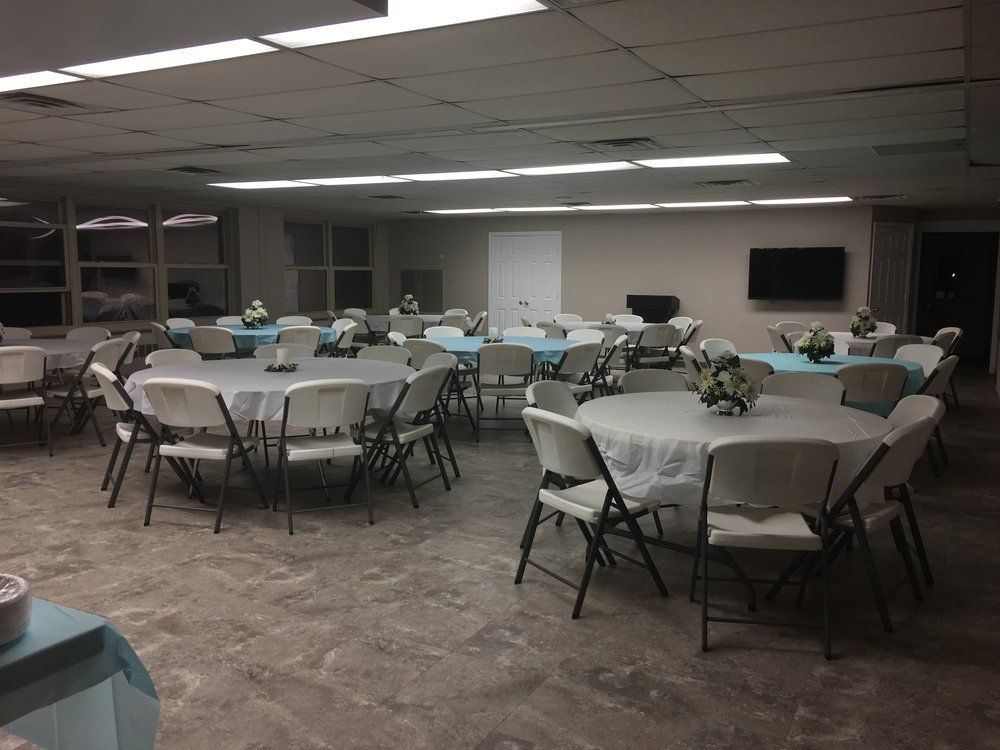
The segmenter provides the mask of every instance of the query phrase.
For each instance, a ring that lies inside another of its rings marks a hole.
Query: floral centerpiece
[[[811,363],[815,364],[834,354],[834,337],[818,322],[813,322],[801,338],[794,343],[795,353],[805,356]]]
[[[404,315],[419,315],[419,304],[412,294],[406,294],[401,301],[399,307],[399,314]]]
[[[504,339],[498,336],[492,337],[483,337],[483,344],[488,344],[503,343]]]
[[[758,395],[756,386],[742,367],[738,356],[730,352],[724,352],[718,357],[712,360],[709,366],[701,371],[699,384],[696,391],[700,402],[709,407],[715,407],[720,415],[732,416],[735,411],[740,415],[748,411],[755,405]]]
[[[258,329],[267,324],[269,318],[268,311],[260,300],[254,300],[244,312],[242,319],[244,326],[249,329]]]
[[[877,328],[877,323],[873,315],[870,307],[863,306],[858,308],[851,321],[850,326],[850,330],[853,336],[860,338],[865,338],[871,333],[875,332]]]

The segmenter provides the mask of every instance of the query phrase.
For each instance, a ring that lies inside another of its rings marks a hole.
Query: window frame
[[[338,271],[360,271],[369,273],[369,299],[374,302],[375,267],[374,258],[375,233],[373,224],[349,222],[291,214],[283,216],[283,227],[288,224],[302,224],[319,225],[323,226],[324,266],[306,265],[290,265],[283,263],[283,272],[292,270],[299,271],[326,271],[326,308],[319,310],[285,310],[286,313],[295,313],[305,315],[320,316],[325,315],[327,310],[343,309],[336,298],[335,293],[336,275]],[[334,266],[333,261],[333,227],[343,227],[365,229],[368,234],[368,264],[363,266]],[[281,287],[284,293],[284,279]],[[365,309],[372,310],[372,304]]]
[[[62,254],[63,284],[59,286],[43,287],[0,287],[0,294],[47,293],[55,293],[61,296],[62,315],[63,325],[72,325],[75,319],[73,305],[73,273],[70,269],[70,235],[74,234],[69,231],[70,223],[66,204],[63,198],[39,195],[31,191],[16,191],[11,191],[15,198],[55,204],[59,223],[38,223],[7,220],[0,218],[0,228],[12,228],[35,229],[45,226],[61,231],[62,240]],[[36,262],[27,261],[10,263],[12,265],[31,265],[59,266],[59,260]]]

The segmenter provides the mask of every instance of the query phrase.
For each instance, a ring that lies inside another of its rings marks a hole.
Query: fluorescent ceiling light
[[[220,60],[277,51],[275,48],[249,39],[239,39],[229,41],[151,53],[63,68],[62,70],[93,78],[99,78]]]
[[[4,77],[0,77],[0,92],[15,91],[23,89],[40,87],[82,80],[78,77],[52,71],[43,71],[38,72]]]
[[[546,6],[534,0],[389,0],[387,16],[265,35],[260,37],[286,47],[294,48],[339,42],[451,25],[492,18],[545,10]]]
[[[282,188],[296,188],[313,187],[313,184],[288,180],[274,180],[270,181],[256,181],[225,183],[208,183],[211,186],[239,189],[259,189]]]
[[[778,153],[759,153],[753,154],[673,158],[646,160],[636,160],[636,163],[648,167],[659,168],[718,166],[779,163],[784,163],[790,160]]]
[[[584,210],[596,211],[615,210],[653,209],[659,207],[653,204],[646,204],[641,203],[637,204],[598,205],[584,205],[578,206],[579,209]]]
[[[791,198],[779,199],[754,200],[749,201],[756,205],[785,205],[823,203],[835,203],[852,202],[851,197],[842,196],[838,197]]]
[[[747,201],[737,200],[731,201],[717,201],[695,202],[663,203],[656,204],[660,207],[665,208],[708,208],[717,207],[740,206],[750,205]]]
[[[471,209],[452,209],[430,210],[425,211],[425,213],[440,214],[479,214],[499,212],[502,210],[501,209],[493,208],[473,208]]]
[[[637,165],[626,161],[611,162],[535,167],[526,168],[506,169],[505,171],[511,172],[521,175],[550,175],[580,173],[612,171],[634,169],[641,168]]]
[[[486,179],[510,177],[514,177],[515,175],[505,172],[493,170],[487,170],[483,171],[450,172],[438,173],[410,174],[396,175],[394,176],[404,180],[421,181],[441,181],[475,179]]]
[[[505,212],[545,212],[568,211],[573,211],[574,208],[567,206],[541,206],[537,207],[509,207],[497,209],[497,210]]]
[[[328,178],[306,179],[297,180],[295,181],[318,185],[355,185],[404,182],[408,181],[398,177],[384,176],[360,176],[358,177],[340,177]]]

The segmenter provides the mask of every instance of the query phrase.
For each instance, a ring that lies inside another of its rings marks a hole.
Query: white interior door
[[[914,229],[913,224],[875,222],[873,232],[868,300],[877,320],[895,324],[900,333],[907,332]]]
[[[561,232],[547,232],[527,233],[514,232],[510,233],[489,233],[489,325],[502,332],[505,328],[521,325],[522,316],[535,324],[540,320],[549,320],[560,311],[561,285]]]

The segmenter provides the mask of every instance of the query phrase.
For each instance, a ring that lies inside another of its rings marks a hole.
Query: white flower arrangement
[[[711,361],[710,367],[701,370],[699,383],[696,391],[700,402],[710,407],[715,406],[720,414],[731,415],[735,409],[740,416],[754,407],[758,396],[756,385],[741,366],[739,357],[731,352],[723,352],[720,356]]]
[[[260,328],[267,324],[269,317],[268,311],[260,300],[253,300],[243,314],[242,321],[245,327],[252,329]]]
[[[404,315],[419,315],[419,304],[412,294],[406,294],[401,301],[399,307],[399,314]]]
[[[859,338],[865,338],[869,334],[877,331],[877,322],[870,307],[864,306],[858,308],[851,321],[850,328],[852,335]]]
[[[834,338],[820,322],[812,322],[806,332],[795,344],[795,352],[801,355],[805,355],[810,362],[815,364],[834,354]]]

